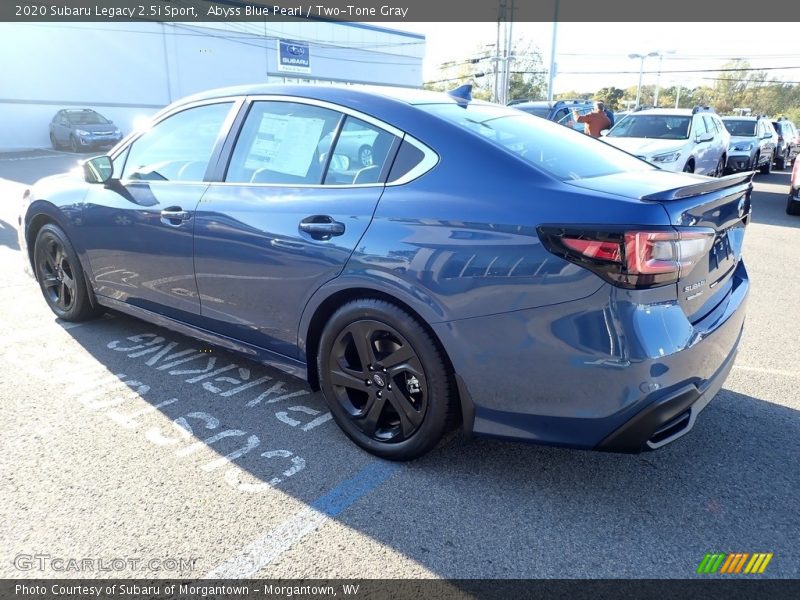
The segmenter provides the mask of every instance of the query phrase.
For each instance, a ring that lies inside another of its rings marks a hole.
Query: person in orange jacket
[[[576,122],[584,124],[584,133],[598,139],[602,130],[609,128],[611,124],[605,112],[605,104],[601,101],[595,101],[593,111],[584,115],[579,116],[576,110],[573,110],[573,117]]]

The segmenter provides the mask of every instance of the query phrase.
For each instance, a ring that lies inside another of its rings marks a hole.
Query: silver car
[[[775,154],[777,135],[769,119],[761,117],[739,116],[735,117],[730,116],[721,118],[723,123],[731,136],[729,145],[726,172],[748,171],[757,170],[764,174],[770,173]]]

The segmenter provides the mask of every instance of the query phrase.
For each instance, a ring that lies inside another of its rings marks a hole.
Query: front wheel
[[[58,318],[68,321],[84,321],[96,315],[100,311],[91,303],[90,294],[83,271],[77,256],[65,233],[58,225],[46,224],[38,233],[34,247],[34,261],[36,276],[43,295],[48,305]]]
[[[725,167],[725,156],[720,157],[715,170],[712,176],[718,178],[722,177],[724,173]]]
[[[373,160],[372,147],[368,145],[363,145],[359,150],[358,154],[359,162],[362,167],[367,167],[373,165]]]
[[[800,215],[800,201],[794,201],[791,197],[787,200],[786,213],[789,215],[794,215],[792,216]]]
[[[775,166],[777,170],[784,170],[788,161],[788,151],[782,155],[776,158],[775,162]]]
[[[336,422],[350,439],[368,452],[389,460],[409,460],[421,456],[430,450],[440,441],[453,416],[453,391],[452,378],[441,352],[432,337],[415,318],[404,310],[385,301],[373,299],[358,299],[345,304],[331,318],[322,333],[317,360],[321,388],[326,402]]]
[[[60,146],[57,141],[54,134],[50,132],[50,139],[51,145],[54,150],[59,150]]]
[[[694,163],[690,160],[691,161],[687,162],[683,169],[683,172],[688,173],[694,173]]]
[[[771,156],[768,161],[764,162],[766,163],[760,167],[759,172],[762,174],[766,174],[764,175],[771,173],[772,167],[773,157]]]
[[[78,153],[80,150],[77,140],[74,136],[70,136],[70,148],[73,153]]]

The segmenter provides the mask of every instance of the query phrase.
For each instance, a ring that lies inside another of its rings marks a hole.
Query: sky
[[[720,73],[670,73],[666,71],[716,69],[726,61],[735,58],[747,59],[755,68],[795,67],[770,71],[771,76],[785,81],[800,82],[800,46],[775,43],[781,38],[777,32],[788,24],[754,23],[559,23],[557,30],[556,61],[558,74],[554,83],[554,93],[559,93],[573,90],[591,92],[611,85],[622,88],[637,85],[641,60],[628,58],[629,54],[664,53],[660,86],[667,87],[678,84],[691,86],[715,84],[712,78],[721,77]],[[460,61],[477,54],[482,47],[496,41],[497,23],[392,23],[390,27],[426,34],[426,53],[424,61],[424,81],[439,79],[438,66],[445,61]],[[513,40],[531,40],[543,54],[545,70],[549,65],[553,23],[513,23]],[[645,59],[643,85],[655,84],[659,67],[659,57]]]

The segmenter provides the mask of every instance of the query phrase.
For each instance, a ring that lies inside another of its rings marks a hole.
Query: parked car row
[[[86,108],[79,109],[63,109],[58,111],[52,119],[49,126],[49,137],[53,149],[69,148],[72,152],[81,152],[102,147],[111,147],[120,141],[123,136],[122,131],[110,120],[92,109]]]

